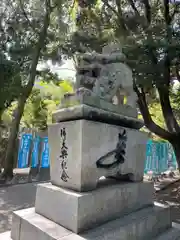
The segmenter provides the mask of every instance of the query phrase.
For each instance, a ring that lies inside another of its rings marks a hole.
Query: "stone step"
[[[27,208],[29,209],[18,210],[20,211],[15,211],[13,214],[13,218],[11,232],[11,238],[14,240],[45,240],[43,239],[53,240],[58,239],[71,233],[72,232],[68,230],[40,215],[36,213],[35,212],[35,208]]]
[[[142,183],[144,182],[136,183],[120,183],[111,179],[106,179],[101,181],[98,188],[90,192],[86,192],[80,193],[69,190],[63,188],[57,187],[49,183],[41,184],[38,185],[37,190],[35,206],[35,211],[41,215],[47,218],[76,233],[96,227],[104,223],[124,216],[125,215],[137,210],[148,206],[153,205],[153,193],[154,189],[152,183]]]
[[[168,228],[170,228],[171,224],[170,209],[165,206],[161,207],[153,206],[154,207],[149,207],[133,213],[123,218],[112,221],[91,231],[85,235],[86,239],[96,239],[101,240],[106,239],[121,240],[140,240],[149,239],[155,237],[162,232]],[[70,238],[66,238],[64,239],[70,240]]]
[[[136,240],[142,240],[150,238],[155,237],[162,232],[171,227],[170,211],[169,208],[164,207],[164,208],[154,206],[152,207],[148,207],[128,215],[122,218],[111,221],[96,228],[80,234],[78,235],[74,233],[36,213],[34,208],[23,210],[17,211],[14,213],[12,231],[11,235],[13,240],[42,240],[46,239],[51,240],[60,240],[58,239],[67,240],[103,240],[107,239],[116,240],[129,240],[127,239]]]
[[[175,240],[180,239],[180,230],[176,228],[171,228],[169,229],[162,234],[160,235],[154,239],[154,238],[151,240]]]

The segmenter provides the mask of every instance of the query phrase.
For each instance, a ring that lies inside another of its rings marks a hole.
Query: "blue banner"
[[[144,172],[146,173],[149,171],[153,171],[153,173],[161,173],[166,171],[171,168],[176,169],[177,166],[176,159],[173,149],[171,145],[171,144],[163,142],[158,142],[148,141],[146,149],[146,155],[145,168]]]
[[[38,136],[34,138],[33,141],[33,148],[32,152],[31,165],[32,168],[36,168],[38,165],[39,154],[40,142],[40,137]]]
[[[176,169],[177,168],[177,164],[175,155],[171,144],[167,143],[168,149],[168,162],[167,163],[169,168],[172,167],[170,168]]]
[[[43,139],[42,137],[42,147],[41,162],[41,167],[44,168],[48,168],[50,166],[49,159],[49,150],[48,137],[44,137]]]
[[[152,163],[151,164],[152,160],[151,162],[152,156],[152,142],[150,139],[147,143],[146,148],[146,159],[144,172],[147,173],[151,167]]]
[[[20,141],[20,145],[18,153],[18,168],[24,168],[28,167],[28,162],[30,151],[31,143],[32,139],[32,135],[30,134],[23,134]]]
[[[157,142],[150,140],[147,142],[146,149],[146,154],[145,167],[144,172],[147,173],[148,171],[152,171],[155,173],[161,173],[171,168],[176,169],[177,167],[176,158],[172,147],[171,144],[164,142]],[[32,152],[31,167],[33,168],[37,167],[39,158],[40,150],[40,143],[42,143],[42,149],[40,159],[42,169],[43,168],[47,168],[50,166],[49,151],[48,137],[41,138],[38,136],[33,139],[33,147]],[[32,140],[32,135],[30,134],[23,134],[21,137],[19,146],[18,157],[18,168],[24,168],[28,167],[28,163],[31,146]]]
[[[163,172],[167,170],[171,167],[172,167],[171,155],[173,152],[173,150],[170,154],[168,147],[169,149],[168,143],[162,143],[162,149],[163,147],[162,154],[163,155],[159,156],[159,161],[161,165],[161,169],[160,167],[161,172]],[[171,148],[170,152],[172,150]]]

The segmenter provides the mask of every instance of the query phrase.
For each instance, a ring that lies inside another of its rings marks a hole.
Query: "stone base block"
[[[57,187],[49,183],[39,184],[37,188],[35,207],[36,212],[59,224],[76,233],[81,232],[90,228],[93,228],[103,223],[123,216],[124,215],[148,205],[153,205],[153,190],[154,192],[153,184],[140,182],[141,183],[119,183],[113,180],[101,180],[97,189],[91,192],[82,193],[78,193],[70,190],[66,190],[62,188]]]
[[[20,232],[15,235],[12,231],[12,236],[19,236],[19,238],[12,237],[13,240],[61,240],[59,239],[66,240],[134,240],[155,239],[156,236],[171,227],[170,212],[168,208],[163,208],[152,206],[138,211],[119,219],[114,220],[100,226],[92,230],[90,230],[81,234],[76,234],[45,218],[39,214],[35,213],[35,209],[31,208],[32,209],[21,210],[14,213],[14,219],[13,224],[19,222],[20,227],[16,230]]]
[[[62,123],[50,125],[48,129],[48,134],[50,150],[50,159],[51,163],[50,166],[51,182],[55,185],[62,187],[71,189],[80,192],[90,191],[96,188],[99,178],[103,176],[108,177],[115,177],[117,180],[125,177],[131,181],[137,182],[143,180],[145,159],[146,157],[146,143],[148,138],[148,134],[133,129],[125,128],[104,123],[84,120],[78,120],[76,121],[62,122]]]
[[[12,225],[11,234],[11,238],[14,240],[57,240],[72,233],[72,232],[51,221],[36,213],[34,208],[27,208],[29,209],[25,209],[18,211],[14,212]]]

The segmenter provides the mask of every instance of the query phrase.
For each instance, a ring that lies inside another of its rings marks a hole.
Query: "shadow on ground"
[[[179,181],[171,185],[166,189],[159,192],[155,194],[155,200],[159,202],[164,204],[168,204],[171,208],[171,210],[172,220],[179,219],[180,219],[180,183]]]
[[[6,187],[4,187],[0,188],[0,232],[4,232],[5,231],[10,230],[12,221],[12,212],[23,208],[28,208],[34,206],[35,200],[36,188],[37,184],[35,183],[28,183],[30,184],[17,185]]]

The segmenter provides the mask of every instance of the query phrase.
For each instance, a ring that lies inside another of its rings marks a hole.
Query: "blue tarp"
[[[169,143],[161,142],[157,142],[150,140],[147,142],[146,153],[145,167],[144,172],[146,173],[151,170],[155,173],[159,173],[163,172],[167,170],[171,167],[175,169],[176,169],[176,160],[174,152],[171,145]],[[44,137],[44,138],[37,137],[33,138],[31,134],[23,134],[21,138],[19,150],[18,155],[18,168],[23,168],[28,167],[28,160],[30,152],[31,144],[32,142],[33,144],[32,154],[31,161],[31,167],[37,167],[39,155],[40,153],[40,143],[42,143],[42,149],[40,159],[40,163],[42,168],[48,168],[50,163],[49,156],[49,150],[48,137]]]

